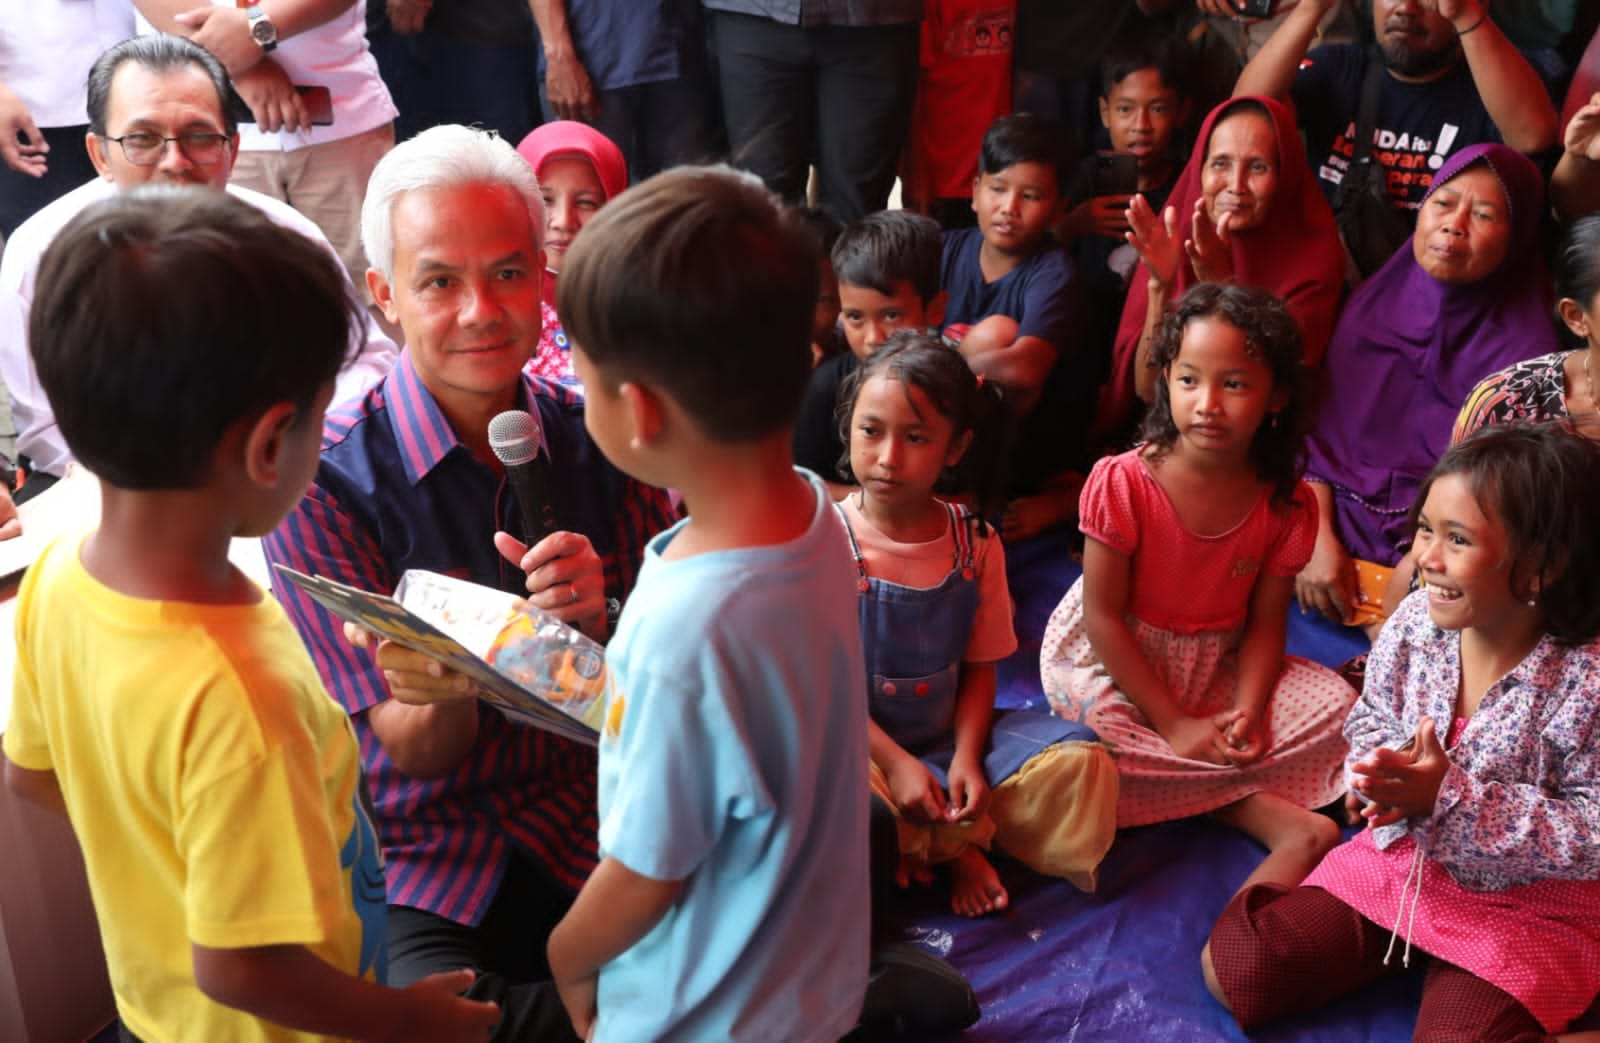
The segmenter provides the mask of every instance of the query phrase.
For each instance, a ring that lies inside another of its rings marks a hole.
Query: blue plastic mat
[[[1247,1038],[1205,990],[1197,958],[1216,916],[1265,852],[1246,836],[1207,820],[1187,820],[1121,832],[1101,871],[1100,889],[1091,896],[1002,858],[995,860],[1012,899],[1005,914],[971,921],[948,912],[946,885],[900,894],[883,912],[902,927],[906,937],[949,959],[971,980],[984,1010],[981,1021],[958,1038],[965,1043],[1040,1041],[1158,1041],[1184,1043]],[[1000,706],[1044,710],[1038,672],[1039,641],[1049,614],[1079,573],[1065,536],[1043,538],[1007,549],[1008,572],[1017,606],[1019,652],[1000,667]],[[1409,1039],[1414,1024],[1420,977],[1389,981],[1248,1038],[1260,1041],[1389,1041]],[[1365,649],[1360,635],[1292,611],[1288,650],[1333,666]]]

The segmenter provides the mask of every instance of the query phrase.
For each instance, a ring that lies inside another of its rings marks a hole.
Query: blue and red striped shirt
[[[374,802],[387,866],[389,901],[474,926],[480,921],[514,852],[543,866],[555,881],[576,891],[596,863],[595,751],[510,721],[482,703],[475,745],[453,774],[437,780],[415,780],[398,771],[366,720],[365,710],[389,697],[387,687],[371,656],[346,642],[340,621],[288,583],[273,587],[303,638],[330,693],[352,716]],[[369,392],[328,412],[316,481],[300,504],[262,544],[268,561],[369,590],[391,592],[406,569],[425,569],[524,594],[525,575],[493,549],[494,531],[522,532],[520,511],[504,480],[461,442],[404,352],[392,372]],[[603,561],[608,596],[622,598],[633,585],[647,539],[672,524],[676,514],[664,493],[630,479],[606,461],[585,430],[581,398],[572,389],[524,376],[524,405],[543,426],[557,527],[587,536]]]

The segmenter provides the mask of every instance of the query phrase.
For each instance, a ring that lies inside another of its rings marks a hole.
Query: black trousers
[[[732,162],[760,176],[771,189],[793,202],[803,202],[810,163],[818,166],[820,200],[846,222],[885,207],[908,128],[916,89],[919,55],[919,24],[864,27],[783,25],[764,17],[713,11],[712,33]]]
[[[552,980],[545,956],[547,938],[575,897],[551,882],[531,862],[516,856],[508,867],[497,892],[479,926],[471,927],[413,908],[391,905],[388,910],[388,984],[402,988],[430,975],[463,968],[473,969],[478,976],[466,996],[499,1004],[502,1016],[491,1038],[496,1043],[578,1043]]]
[[[55,199],[95,178],[98,174],[88,156],[85,145],[86,125],[67,127],[39,128],[50,149],[46,158],[46,174],[40,178],[17,172],[0,162],[0,238],[8,238],[18,226],[35,212]]]

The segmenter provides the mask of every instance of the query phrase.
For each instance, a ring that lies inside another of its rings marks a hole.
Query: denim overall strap
[[[946,504],[954,546],[951,571],[939,585],[931,588],[909,587],[868,576],[860,546],[841,509],[857,564],[860,588],[860,620],[869,681],[869,707],[872,719],[903,747],[919,755],[949,743],[953,737],[955,709],[962,657],[976,617],[978,594],[973,567],[974,555],[966,511]]]

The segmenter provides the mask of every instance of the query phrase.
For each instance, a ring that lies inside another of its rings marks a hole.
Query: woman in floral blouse
[[[1556,261],[1556,285],[1560,298],[1557,307],[1563,323],[1584,346],[1576,350],[1540,355],[1511,365],[1485,378],[1468,396],[1456,420],[1451,441],[1455,444],[1483,426],[1520,420],[1530,422],[1566,420],[1581,434],[1600,440],[1600,401],[1595,380],[1600,378],[1600,213],[1579,219],[1569,229]]]
[[[1334,850],[1300,888],[1259,885],[1238,894],[1216,924],[1203,959],[1208,986],[1245,1029],[1316,1005],[1410,966],[1414,954],[1428,956],[1416,1039],[1544,1040],[1567,1030],[1600,994],[1600,597],[1600,446],[1560,425],[1488,427],[1449,451],[1427,479],[1412,515],[1422,587],[1401,602],[1370,654],[1365,688],[1344,729],[1352,747],[1345,767],[1352,800],[1370,827]]]

